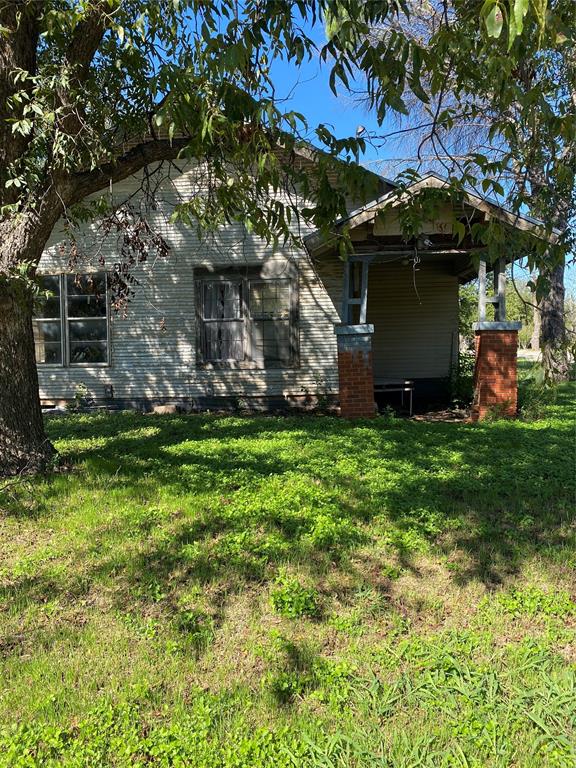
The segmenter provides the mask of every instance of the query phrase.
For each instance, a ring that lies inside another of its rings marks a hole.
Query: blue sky
[[[321,123],[329,125],[338,137],[354,136],[359,125],[362,125],[370,131],[379,131],[377,122],[362,105],[353,102],[353,98],[344,92],[338,97],[333,94],[329,86],[329,66],[321,62],[317,55],[312,60],[306,61],[297,69],[294,64],[278,61],[273,64],[272,74],[278,98],[287,98],[282,108],[296,110],[304,114],[312,128]],[[369,146],[365,155],[362,159],[362,163],[370,163],[379,159],[386,153]],[[311,35],[320,48],[325,41],[320,29],[316,33]]]

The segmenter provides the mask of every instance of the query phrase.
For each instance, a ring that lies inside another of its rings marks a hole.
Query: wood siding
[[[85,385],[91,398],[103,398],[106,386],[113,386],[115,398],[134,400],[144,399],[262,396],[281,397],[338,391],[337,355],[334,324],[339,322],[344,267],[337,257],[322,257],[313,264],[306,251],[290,247],[272,247],[248,233],[241,225],[231,225],[201,242],[193,228],[168,221],[175,205],[195,193],[195,171],[182,169],[163,181],[156,191],[156,209],[146,214],[153,228],[170,244],[169,258],[142,265],[135,272],[140,282],[126,318],[112,314],[110,325],[111,365],[77,367],[39,366],[40,394],[44,400],[73,398],[78,386]],[[299,365],[289,369],[204,369],[196,367],[196,319],[194,270],[200,267],[211,269],[260,265],[271,274],[280,271],[288,262],[297,266],[299,301],[298,326],[299,340]],[[376,325],[373,346],[376,378],[438,378],[447,376],[457,344],[458,284],[448,264],[422,262],[416,276],[416,294],[411,267],[395,263],[370,266],[368,294],[368,322]],[[79,241],[88,261],[76,267],[79,272],[95,270],[100,255],[109,266],[118,259],[118,247],[113,235],[104,237],[96,225],[87,228]],[[40,271],[48,274],[68,271],[65,233],[57,226],[41,261]],[[130,197],[138,204],[141,175],[117,184],[111,192],[116,204]]]
[[[296,396],[319,391],[337,391],[336,341],[333,328],[338,316],[330,297],[319,282],[307,253],[294,248],[280,247],[275,249],[249,234],[239,225],[229,226],[201,243],[192,227],[168,222],[174,205],[193,191],[194,179],[191,170],[164,182],[157,193],[158,208],[147,215],[153,227],[162,234],[171,247],[169,258],[144,265],[135,270],[140,283],[125,319],[112,313],[110,327],[111,365],[78,367],[39,366],[40,393],[44,400],[72,398],[79,385],[85,385],[91,398],[104,398],[106,385],[113,385],[115,397],[124,399],[187,398],[222,396]],[[269,265],[264,269],[281,270],[288,261],[298,267],[299,311],[299,366],[291,369],[203,370],[196,367],[196,325],[194,269],[201,266],[213,269],[235,265]],[[93,225],[81,237],[82,250],[90,257],[84,266],[78,265],[77,272],[97,270],[97,256],[103,256],[110,265],[117,259],[117,245],[113,236],[104,238]],[[40,263],[40,271],[48,274],[67,271],[66,238],[61,228],[57,226]],[[140,176],[122,182],[113,189],[114,200],[121,201],[139,192]]]
[[[449,263],[421,261],[415,273],[411,264],[403,265],[400,260],[387,264],[372,264],[369,269],[367,322],[374,325],[373,348],[374,378],[399,378],[430,379],[448,377],[458,349],[458,281]],[[343,264],[334,257],[318,259],[317,266],[320,276],[335,306],[340,310],[342,296]]]

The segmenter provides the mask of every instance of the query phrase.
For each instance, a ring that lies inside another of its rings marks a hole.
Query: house
[[[38,269],[50,294],[37,311],[34,327],[41,398],[45,404],[69,401],[81,390],[96,402],[143,407],[177,401],[203,408],[243,404],[256,409],[301,406],[327,399],[339,400],[343,416],[373,415],[375,390],[398,390],[420,398],[444,392],[458,356],[458,285],[478,274],[474,243],[454,237],[454,220],[496,217],[507,231],[541,238],[541,226],[531,218],[514,216],[491,202],[470,193],[456,206],[443,202],[430,220],[423,221],[418,237],[406,241],[401,228],[402,203],[392,183],[380,179],[380,196],[364,204],[350,203],[349,215],[333,231],[348,230],[355,250],[346,263],[337,256],[335,242],[321,238],[313,231],[304,232],[305,247],[268,246],[238,224],[229,225],[207,240],[199,240],[193,229],[170,221],[171,210],[192,190],[194,168],[175,164],[156,189],[156,208],[147,214],[154,231],[159,232],[171,248],[167,256],[134,268],[139,283],[126,315],[113,312],[105,272],[118,258],[118,243],[112,234],[103,234],[96,223],[85,227],[78,242],[90,258],[70,267],[64,227],[56,226]],[[485,262],[480,261],[480,321],[477,331],[481,356],[478,413],[502,401],[511,414],[516,408],[516,326],[506,322],[503,287],[505,258],[496,266],[497,296],[485,299]],[[142,173],[109,190],[114,203],[138,199]],[[431,174],[407,190],[414,195],[445,186],[443,180]],[[482,315],[486,300],[495,302],[495,321],[489,322]]]

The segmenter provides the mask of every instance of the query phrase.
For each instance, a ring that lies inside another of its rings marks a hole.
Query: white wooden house
[[[241,224],[231,225],[206,240],[199,240],[193,228],[169,221],[173,207],[192,192],[194,170],[183,167],[163,180],[156,193],[157,207],[148,213],[151,225],[170,244],[169,256],[136,268],[139,285],[125,317],[112,311],[106,285],[106,268],[118,258],[116,238],[102,235],[96,224],[87,226],[80,239],[81,250],[90,256],[84,266],[82,260],[70,269],[66,232],[57,225],[39,266],[51,296],[37,311],[35,334],[41,397],[46,404],[71,400],[80,389],[96,402],[146,406],[177,401],[206,408],[242,403],[253,408],[313,404],[318,396],[337,398],[343,387],[336,327],[355,327],[356,338],[369,337],[373,378],[367,387],[410,381],[417,397],[445,387],[458,352],[458,284],[476,274],[469,245],[458,246],[452,232],[453,211],[447,209],[422,227],[420,238],[405,243],[397,220],[398,203],[391,184],[382,179],[380,197],[364,205],[350,204],[349,219],[336,225],[349,227],[356,251],[347,264],[337,257],[333,243],[322,241],[313,231],[303,232],[305,248],[270,246],[249,234]],[[512,216],[493,204],[470,194],[455,216],[496,216],[508,226],[540,233],[537,222]],[[110,192],[115,203],[138,196],[142,174],[116,185]],[[414,187],[414,191],[444,183],[432,175]]]

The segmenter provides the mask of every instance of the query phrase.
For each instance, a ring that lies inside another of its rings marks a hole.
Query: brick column
[[[518,332],[521,322],[481,322],[474,325],[476,354],[474,378],[474,401],[472,411],[473,420],[484,419],[490,412],[507,417],[515,417],[517,412],[517,356]]]
[[[337,336],[338,358],[340,413],[342,417],[350,419],[372,417],[377,413],[374,398],[374,385],[372,351],[372,344],[373,326],[368,324],[361,325],[344,325],[335,327],[335,332]]]

